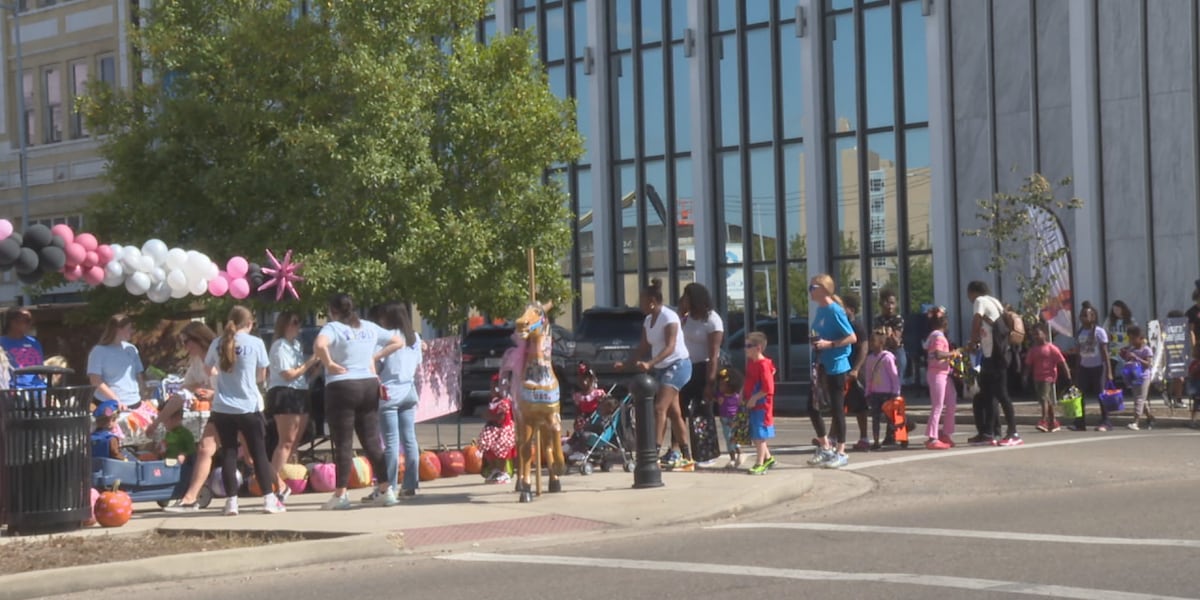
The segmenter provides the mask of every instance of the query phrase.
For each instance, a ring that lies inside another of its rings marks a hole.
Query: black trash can
[[[91,461],[90,434],[91,425],[90,404],[94,391],[94,386],[0,390],[0,523],[7,524],[7,535],[29,535],[77,530],[90,515]],[[51,367],[31,367],[17,370],[13,374],[36,373],[49,380],[51,375],[70,375],[71,370]]]

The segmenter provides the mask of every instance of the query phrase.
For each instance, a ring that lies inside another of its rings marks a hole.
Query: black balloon
[[[15,240],[18,246],[23,246],[23,237],[21,233],[14,231],[9,237],[8,239]]]
[[[39,263],[43,270],[50,271],[59,271],[64,267],[66,259],[65,251],[55,246],[54,245],[43,247],[39,253],[40,259]]]
[[[31,285],[40,282],[44,275],[44,271],[42,269],[38,268],[29,273],[23,274],[18,274],[18,279],[23,283]]]
[[[39,250],[51,243],[53,235],[48,227],[39,223],[28,228],[24,234],[23,243],[24,246],[35,250]]]
[[[20,254],[15,262],[14,267],[19,275],[30,274],[39,268],[39,254],[30,248],[25,247],[20,249]]]
[[[50,246],[56,247],[60,249],[65,249],[66,245],[65,239],[59,235],[53,234],[51,239]]]
[[[19,241],[8,238],[0,242],[0,267],[11,268],[19,256],[21,250],[21,246]]]

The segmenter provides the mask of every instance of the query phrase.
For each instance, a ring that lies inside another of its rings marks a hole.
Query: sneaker
[[[661,465],[668,465],[672,463],[674,458],[678,456],[678,452],[673,450],[669,450],[661,456],[659,460]]]
[[[774,456],[770,456],[764,461],[763,466],[769,469],[776,467],[777,462]]]
[[[185,503],[181,500],[177,500],[163,509],[164,511],[170,513],[185,513],[198,512],[200,509],[198,502]]]
[[[398,498],[414,498],[417,494],[417,490],[413,489],[403,489],[397,494]],[[505,479],[504,479],[503,483],[510,483],[511,481],[507,473],[503,473]]]
[[[836,453],[832,448],[826,449],[818,448],[814,454],[814,456],[808,460],[808,464],[814,466],[820,466],[836,457]]]
[[[680,458],[672,467],[672,471],[695,472],[696,464],[692,459]]]
[[[935,439],[926,441],[925,448],[931,450],[946,450],[951,449],[949,445],[942,441],[937,439]]]
[[[374,491],[375,499],[373,503],[375,506],[386,507],[394,506],[399,503],[399,501],[393,489],[389,488],[387,491],[381,494]]]
[[[848,458],[846,454],[839,454],[835,453],[832,458],[821,465],[823,468],[834,469],[842,468],[848,464]]]
[[[226,500],[223,513],[226,516],[237,516],[239,513],[237,497],[228,497]]]
[[[1050,432],[1060,432],[1062,429],[1061,423],[1059,421],[1055,420],[1052,425]]]
[[[1137,431],[1141,429],[1138,424],[1137,422],[1132,422],[1127,425],[1128,429],[1132,430]]]
[[[1147,431],[1148,430],[1153,430],[1156,423],[1156,419],[1154,418],[1148,418],[1146,426]]]
[[[698,467],[709,468],[714,467],[717,463],[717,459],[714,458],[709,460],[696,463]]]
[[[672,450],[666,454],[662,463],[666,467],[673,468],[682,461],[682,456],[678,451]]]
[[[363,497],[360,501],[364,504],[371,504],[375,503],[376,499],[382,495],[376,489],[371,491],[371,493]]]
[[[289,499],[292,492],[291,488],[287,486],[284,486],[281,492],[277,494],[280,501],[285,503]]]
[[[970,445],[974,446],[995,445],[994,438],[980,434],[972,437],[967,440]]]
[[[1101,432],[1108,432],[1112,430],[1112,426],[1107,424],[1103,424],[1097,427],[1096,426],[1096,431]]]
[[[273,493],[263,497],[264,503],[263,512],[269,514],[277,514],[286,512],[286,508],[285,506],[278,496]]]
[[[1007,447],[1011,447],[1023,445],[1023,439],[1019,435],[1015,433],[1002,439],[999,443],[1000,446]]]
[[[501,472],[493,483],[500,484],[506,484],[511,483],[512,479],[510,475],[506,472]],[[415,490],[404,490],[403,496],[415,496]]]
[[[748,474],[753,475],[764,475],[768,469],[765,465],[761,464],[756,464],[747,471]]]
[[[1041,420],[1036,424],[1036,429],[1041,432],[1049,432],[1049,428],[1045,420]]]
[[[321,505],[321,510],[348,510],[353,507],[348,495],[340,496],[341,497],[335,495],[330,497],[326,502]]]
[[[870,447],[870,442],[866,439],[861,439],[853,446],[853,450],[858,451],[867,451]]]
[[[871,451],[881,451],[882,449],[880,442],[876,441],[871,445],[870,450]]]
[[[956,444],[951,437],[943,433],[941,433],[938,438],[938,440],[945,444],[950,448],[955,448]]]

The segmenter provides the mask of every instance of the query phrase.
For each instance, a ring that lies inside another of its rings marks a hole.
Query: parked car
[[[754,331],[760,331],[766,334],[768,342],[765,354],[775,362],[780,378],[789,381],[808,381],[811,377],[810,363],[811,359],[810,330],[807,318],[795,317],[789,320],[789,331],[791,338],[790,351],[791,365],[782,365],[779,349],[779,328],[777,319],[761,319],[756,322]],[[744,328],[726,336],[724,344],[724,350],[733,366],[744,372],[745,359],[745,337],[747,333]]]
[[[486,404],[490,398],[491,378],[498,372],[504,352],[515,345],[512,339],[515,327],[510,324],[498,325],[484,325],[468,331],[463,337],[461,342],[462,358],[462,392],[461,415],[472,416],[478,406]],[[571,333],[563,327],[551,324],[553,344],[553,360],[556,375],[564,386],[567,358],[571,348]],[[570,401],[569,388],[564,387],[563,401]]]
[[[630,371],[618,372],[614,367],[615,362],[628,362],[630,353],[641,341],[644,316],[639,309],[628,307],[596,307],[583,311],[574,335],[573,352],[568,357],[572,366],[584,360],[597,375],[601,386],[606,388],[623,382],[634,373]],[[574,366],[568,368],[572,387],[577,383]]]

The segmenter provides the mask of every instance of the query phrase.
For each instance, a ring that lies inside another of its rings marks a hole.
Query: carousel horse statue
[[[554,373],[552,361],[552,338],[546,312],[548,307],[536,302],[528,305],[524,313],[515,323],[516,348],[510,349],[505,358],[502,371],[511,371],[511,394],[516,403],[516,424],[519,465],[517,485],[520,502],[531,502],[533,497],[530,481],[531,464],[536,452],[550,457],[549,493],[561,492],[560,476],[565,473],[565,460],[562,452],[559,383]],[[534,448],[535,433],[540,433],[541,448]]]

